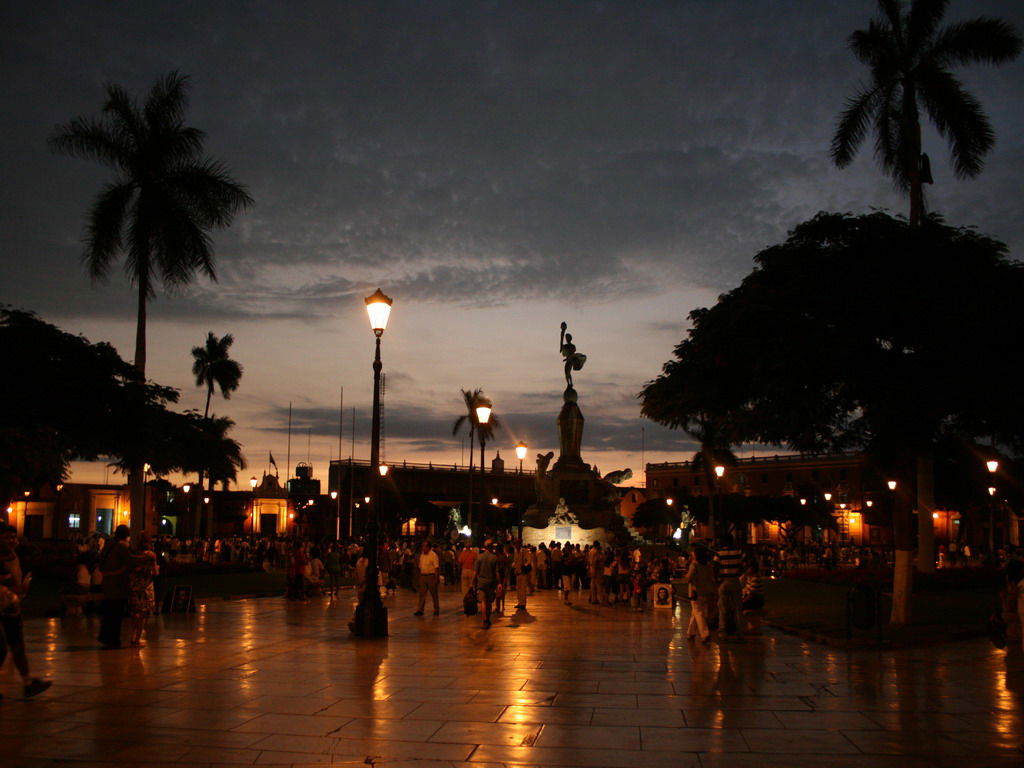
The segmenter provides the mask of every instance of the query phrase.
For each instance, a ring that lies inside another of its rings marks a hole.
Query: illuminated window
[[[416,536],[417,518],[411,518],[403,524],[401,530],[401,534],[404,536]]]
[[[76,513],[71,513],[68,517],[68,525],[69,529],[80,529],[81,521],[80,514]]]

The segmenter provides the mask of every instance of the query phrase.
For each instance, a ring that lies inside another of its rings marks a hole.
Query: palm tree
[[[207,395],[203,419],[210,426],[209,409],[215,387],[219,387],[223,397],[229,400],[231,392],[237,390],[242,373],[242,366],[229,358],[229,350],[233,343],[233,335],[227,334],[219,340],[211,330],[206,339],[205,345],[193,347],[192,354],[194,360],[192,371],[196,378],[196,386],[207,386]],[[201,499],[204,488],[204,474],[208,468],[201,465],[198,470],[198,492],[194,498]],[[195,536],[199,536],[199,515],[195,521]],[[212,490],[214,479],[212,469],[210,475],[210,485]]]
[[[838,168],[849,166],[872,123],[875,134],[875,156],[901,192],[910,193],[910,226],[919,226],[924,214],[923,183],[932,183],[928,158],[922,151],[921,122],[922,110],[949,144],[956,178],[973,178],[983,169],[983,159],[993,146],[995,134],[978,101],[950,71],[953,66],[978,62],[996,65],[1014,59],[1021,51],[1022,39],[1010,25],[999,19],[981,17],[940,27],[948,0],[913,0],[908,11],[900,0],[878,0],[882,16],[871,21],[868,28],[855,31],[848,41],[854,55],[870,69],[870,81],[851,97],[840,116],[831,146],[831,157]]]
[[[919,227],[924,215],[923,183],[932,183],[930,164],[922,150],[921,109],[949,144],[955,175],[959,178],[973,178],[983,169],[983,159],[994,144],[994,132],[979,102],[952,73],[950,67],[978,62],[996,65],[1015,59],[1022,49],[1022,39],[1013,27],[1000,19],[981,17],[940,27],[947,0],[913,0],[907,12],[901,0],[879,0],[881,16],[850,36],[849,43],[854,55],[870,69],[870,82],[848,100],[832,140],[831,157],[840,169],[850,164],[873,121],[875,129],[875,155],[898,189],[910,195],[909,225]],[[934,503],[932,451],[917,452],[917,502],[920,536],[918,565],[921,570],[933,571],[931,512]],[[892,621],[909,624],[909,592],[911,579],[909,526],[899,525],[895,531],[906,531],[895,544],[897,552]]]
[[[465,425],[469,431],[470,453],[469,467],[471,472],[473,465],[473,455],[474,437],[478,423],[476,409],[483,399],[483,392],[481,388],[471,390],[461,389],[460,392],[467,412],[459,416],[453,424],[452,434],[456,436]]]
[[[230,333],[219,339],[210,330],[204,346],[196,346],[192,348],[193,363],[192,372],[196,378],[196,386],[207,386],[207,394],[204,417],[208,419],[210,404],[215,388],[219,388],[224,399],[230,399],[230,394],[238,388],[243,369],[239,363],[229,358],[229,350],[234,340]]]
[[[492,413],[487,423],[480,423],[476,409],[482,405],[490,406],[491,402],[483,393],[481,388],[469,390],[464,389],[460,390],[466,409],[466,413],[459,416],[453,424],[452,434],[456,435],[466,425],[469,429],[469,437],[470,451],[467,517],[472,517],[472,506],[473,464],[474,434],[478,438],[480,446],[480,460],[481,472],[483,471],[485,443],[492,437],[495,429],[502,426],[500,420]]]
[[[54,152],[94,160],[114,169],[115,174],[98,195],[88,215],[83,259],[94,281],[104,280],[117,257],[123,253],[125,271],[138,290],[137,323],[134,365],[143,381],[146,367],[146,303],[155,296],[157,281],[170,290],[191,282],[198,271],[215,281],[213,246],[209,231],[229,226],[235,214],[253,202],[245,188],[230,176],[224,164],[203,156],[203,132],[184,123],[189,78],[174,71],[155,82],[142,106],[121,85],[108,84],[101,118],[79,117],[57,127],[48,142]],[[141,465],[129,469],[133,530],[144,527]]]

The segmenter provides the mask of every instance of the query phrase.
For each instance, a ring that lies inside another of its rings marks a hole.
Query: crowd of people
[[[693,541],[687,549],[551,541],[532,545],[508,534],[487,539],[478,547],[462,536],[437,539],[385,539],[377,549],[378,588],[386,593],[406,589],[418,591],[416,616],[423,616],[429,599],[435,616],[440,612],[439,589],[443,585],[460,592],[467,614],[481,613],[485,629],[495,615],[504,614],[509,597],[514,611],[526,611],[529,598],[538,591],[552,590],[567,607],[581,601],[597,607],[624,607],[641,613],[667,594],[685,596],[691,605],[687,639],[708,643],[716,629],[724,639],[737,638],[750,614],[759,614],[766,604],[760,574],[776,576],[800,567],[885,568],[890,558],[878,548],[833,548],[830,544],[760,544],[739,548],[728,534],[714,544]],[[119,526],[111,536],[93,535],[73,542],[75,566],[67,594],[98,601],[101,619],[98,640],[106,648],[121,648],[123,619],[130,619],[129,642],[133,647],[143,647],[146,619],[158,610],[156,582],[165,568],[195,564],[233,564],[239,567],[286,572],[288,600],[304,600],[320,595],[337,595],[343,585],[366,589],[369,558],[363,540],[310,539],[289,537],[155,538],[143,532],[133,539],[127,526]],[[15,529],[3,525],[0,538],[0,664],[9,652],[24,680],[26,698],[46,690],[51,682],[31,676],[24,644],[19,606],[32,578],[25,571]],[[940,565],[947,567],[977,561],[1001,567],[1005,575],[1001,613],[1008,636],[1017,643],[1024,620],[1024,567],[1020,553],[1008,544],[993,553],[961,551],[956,558],[940,550]]]

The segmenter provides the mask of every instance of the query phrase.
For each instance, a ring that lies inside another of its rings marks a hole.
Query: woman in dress
[[[144,532],[139,535],[136,551],[132,553],[131,566],[129,572],[129,594],[128,607],[131,625],[131,646],[136,647],[144,647],[142,636],[147,617],[155,611],[155,593],[153,581],[158,572],[158,567],[151,536]]]

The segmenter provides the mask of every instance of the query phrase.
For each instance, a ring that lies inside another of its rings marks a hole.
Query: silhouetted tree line
[[[22,492],[65,480],[71,461],[105,459],[124,471],[135,465],[149,464],[154,474],[207,471],[213,483],[233,480],[244,464],[239,444],[228,436],[234,422],[226,418],[206,418],[193,411],[177,412],[168,408],[179,400],[178,390],[143,380],[135,366],[122,360],[109,343],[90,343],[86,338],[67,333],[28,312],[4,307],[0,311],[0,346],[10,367],[3,386],[5,394],[0,400],[0,498],[20,497]]]

